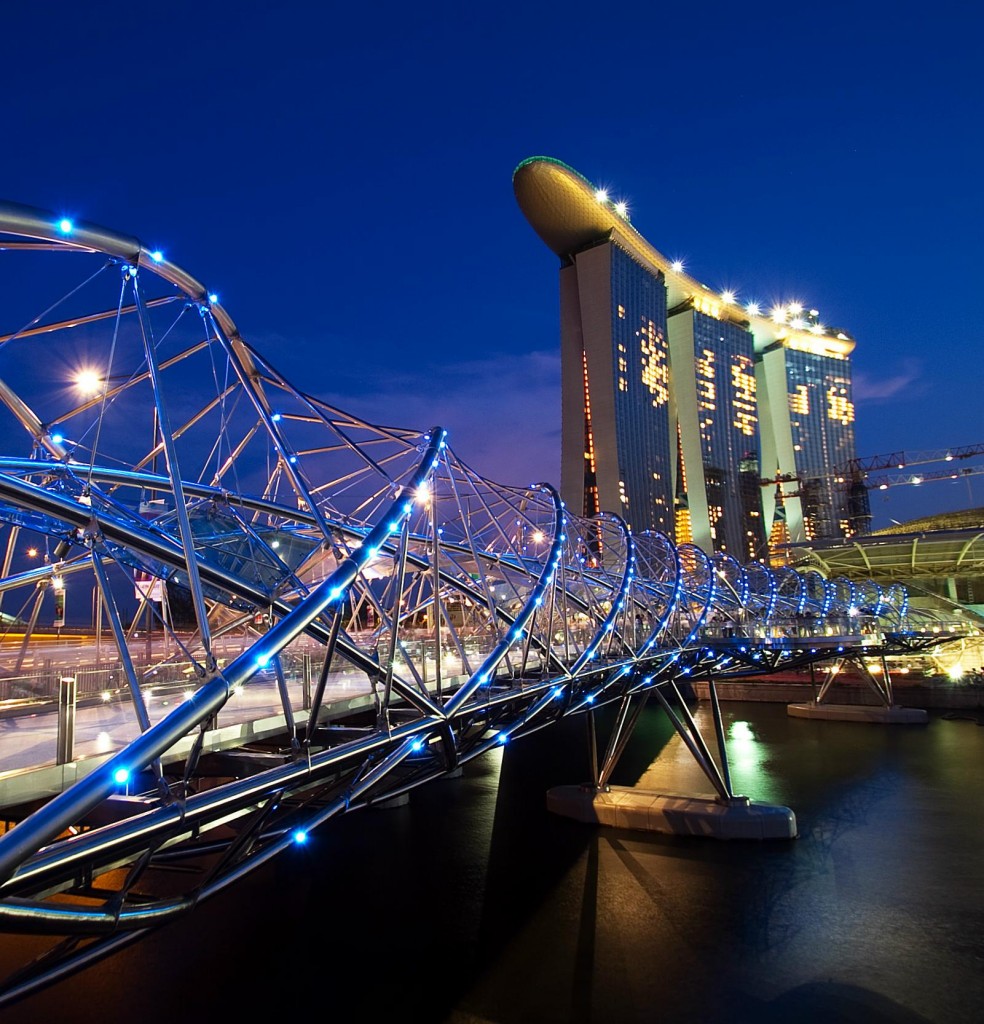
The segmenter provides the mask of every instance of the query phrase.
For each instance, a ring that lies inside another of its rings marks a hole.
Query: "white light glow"
[[[92,369],[85,368],[78,371],[75,376],[74,381],[76,387],[83,396],[90,396],[99,393],[102,387],[102,377],[98,372]]]
[[[598,189],[595,193],[595,199],[600,203],[604,203],[608,201],[608,194],[606,190],[602,189]]]
[[[684,263],[680,260],[674,260],[671,265],[671,269],[676,272],[681,272],[684,268]]]

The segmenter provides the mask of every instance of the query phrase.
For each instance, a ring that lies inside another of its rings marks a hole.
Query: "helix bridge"
[[[0,931],[48,937],[48,948],[5,983],[0,1005],[90,963],[197,906],[340,814],[392,801],[496,748],[573,716],[611,709],[614,725],[606,745],[594,742],[593,790],[604,790],[643,706],[652,696],[664,709],[722,801],[734,800],[720,727],[716,754],[698,730],[685,698],[689,680],[708,680],[718,727],[715,679],[772,674],[856,651],[877,657],[921,650],[934,636],[909,608],[907,591],[709,553],[656,532],[633,533],[617,514],[579,517],[547,481],[516,487],[490,481],[461,460],[440,424],[413,430],[367,422],[297,387],[243,337],[216,294],[136,238],[14,204],[0,204],[0,256],[4,260],[0,360],[3,682],[21,672],[60,587],[93,595],[89,631],[115,670],[111,698],[130,722],[126,741],[100,755],[57,765],[31,799],[5,809],[6,829],[0,837]],[[271,686],[278,702],[265,731],[222,723],[243,692]],[[164,678],[181,682],[169,704],[148,696]],[[351,699],[331,696],[340,679]],[[29,540],[39,557],[23,556]]]

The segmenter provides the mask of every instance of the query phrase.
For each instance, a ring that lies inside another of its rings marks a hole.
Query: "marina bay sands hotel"
[[[628,221],[624,207],[561,161],[539,156],[523,161],[512,175],[518,205],[538,235],[560,259],[560,324],[562,363],[562,495],[569,508],[589,516],[601,511],[618,512],[637,533],[651,528],[710,551],[725,551],[742,561],[763,557],[778,525],[792,543],[866,533],[870,517],[867,492],[860,483],[852,489],[833,470],[856,457],[850,359],[855,341],[841,330],[822,326],[817,312],[794,304],[764,311],[706,287],[656,250]]]

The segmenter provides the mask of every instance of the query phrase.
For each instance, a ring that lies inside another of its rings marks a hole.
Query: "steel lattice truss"
[[[242,337],[228,314],[197,280],[132,239],[98,227],[61,224],[49,213],[0,204],[3,295],[0,347],[0,513],[7,539],[0,594],[10,618],[33,629],[53,579],[86,583],[113,645],[133,739],[0,836],[0,928],[63,937],[44,961],[10,983],[3,1001],[107,953],[222,889],[334,816],[408,792],[513,738],[614,701],[623,726],[652,691],[669,707],[681,677],[772,670],[831,656],[828,637],[861,632],[847,627],[860,610],[880,651],[918,644],[904,590],[739,562],[649,532],[635,537],[615,514],[585,520],[568,511],[549,482],[516,488],[487,480],[460,460],[439,425],[420,432],[368,423],[297,388]],[[273,676],[281,701],[281,741],[262,749],[212,744],[216,720],[239,692]],[[194,693],[160,716],[145,701],[149,679],[166,668],[183,672]],[[325,694],[340,675],[367,697],[358,714],[337,718]],[[154,599],[129,612],[135,589],[149,598],[156,580],[185,598],[183,618]],[[197,867],[179,893],[155,883],[155,871],[176,861]],[[133,625],[151,613],[167,647],[149,656]],[[44,539],[45,564],[19,562],[16,552],[25,536]],[[303,707],[290,698],[290,682],[305,659],[311,669]],[[626,734],[621,728],[597,781],[603,784]],[[89,371],[85,395],[65,382],[76,371]]]

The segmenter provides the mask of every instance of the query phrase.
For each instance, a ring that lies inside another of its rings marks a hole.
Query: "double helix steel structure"
[[[90,620],[118,674],[113,696],[133,722],[127,743],[74,767],[59,790],[12,815],[0,840],[0,930],[49,936],[51,948],[6,985],[0,1002],[18,997],[119,947],[224,889],[337,815],[401,796],[504,743],[572,716],[612,704],[616,723],[591,784],[604,787],[642,703],[656,693],[723,800],[734,796],[680,696],[686,679],[765,673],[830,657],[854,642],[878,651],[911,649],[921,630],[911,622],[905,591],[712,555],[658,533],[634,534],[615,513],[585,519],[568,510],[550,482],[515,487],[487,480],[459,458],[440,425],[421,431],[370,424],[295,386],[243,337],[217,297],[185,271],[131,237],[10,203],[0,205],[3,334],[0,338],[0,518],[6,535],[1,580],[6,675],[16,674],[62,592],[93,594]],[[232,703],[261,680],[277,693],[276,730],[262,741],[221,723]],[[148,691],[167,671],[182,681],[182,698],[151,706]],[[339,703],[330,695],[339,680],[362,699]]]

